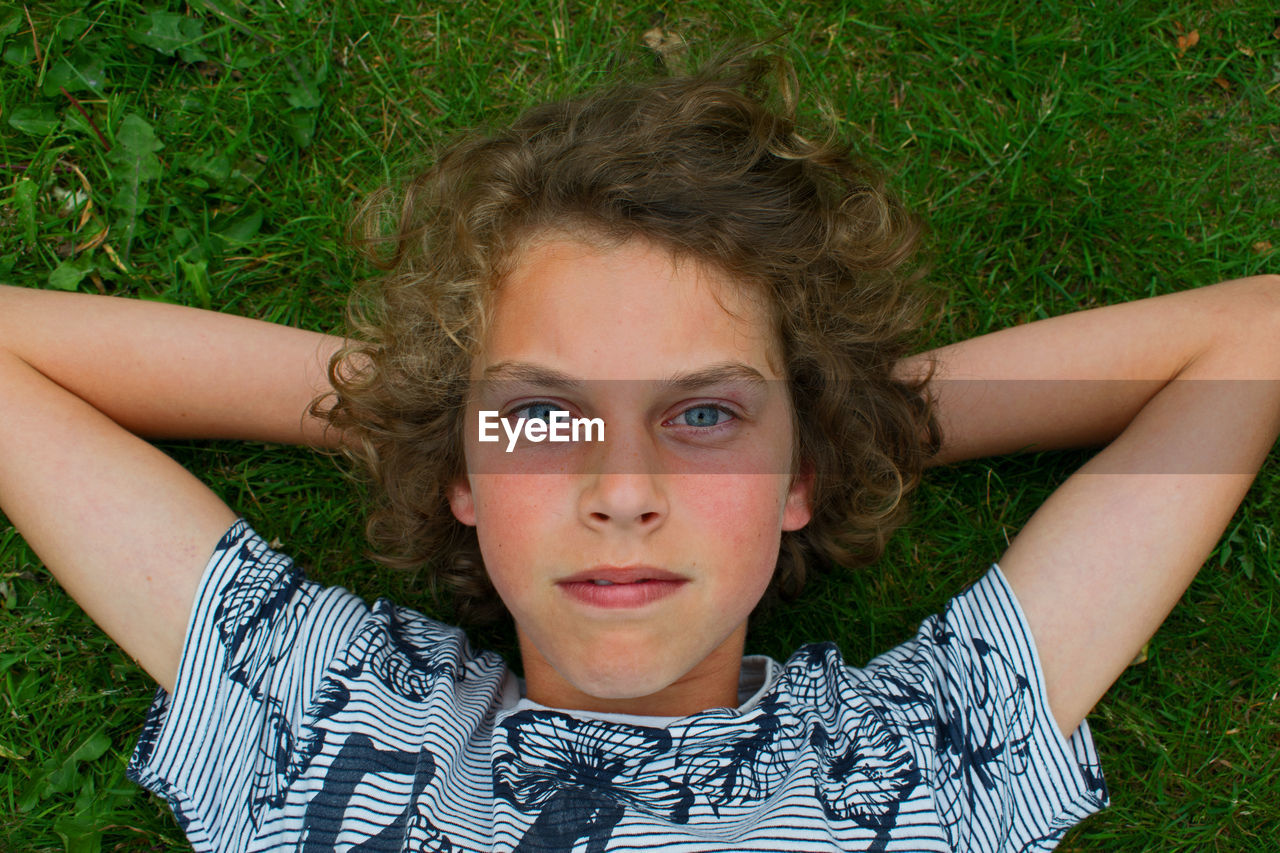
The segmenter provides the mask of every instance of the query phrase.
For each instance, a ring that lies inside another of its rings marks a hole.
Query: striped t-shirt
[[[625,851],[1048,850],[1067,829],[1108,802],[1087,724],[1065,740],[1051,715],[1033,643],[1016,600],[997,566],[922,626],[913,639],[859,668],[847,666],[834,644],[805,645],[781,665],[760,657],[744,661],[744,704],[671,720],[557,711],[520,699],[518,682],[499,656],[472,652],[461,632],[380,598],[371,608],[351,592],[307,582],[289,559],[271,550],[241,519],[221,539],[199,586],[173,695],[159,690],[129,767],[129,776],[168,801],[194,848],[201,851]]]

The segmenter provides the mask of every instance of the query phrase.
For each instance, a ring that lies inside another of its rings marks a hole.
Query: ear
[[[464,525],[475,526],[476,518],[473,493],[469,480],[466,475],[462,475],[448,485],[446,490],[451,510],[456,519]]]
[[[782,531],[793,531],[803,528],[812,519],[812,495],[815,473],[812,463],[806,460],[801,463],[799,472],[793,476],[787,495],[783,514]]]

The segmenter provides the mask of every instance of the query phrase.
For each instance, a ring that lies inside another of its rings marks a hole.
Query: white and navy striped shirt
[[[500,657],[472,652],[461,632],[382,599],[371,608],[347,590],[314,585],[239,520],[220,541],[199,587],[173,695],[158,691],[129,768],[129,776],[168,801],[196,851],[624,851],[1049,850],[1069,827],[1108,802],[1087,725],[1065,740],[1051,715],[1033,643],[1020,609],[997,566],[923,625],[915,638],[859,668],[848,667],[833,644],[806,645],[781,666],[763,657],[744,660],[744,704],[671,720],[557,711],[520,699],[518,683]]]

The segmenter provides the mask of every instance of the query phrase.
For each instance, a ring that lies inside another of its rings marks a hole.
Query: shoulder
[[[174,695],[159,694],[129,767],[130,777],[163,796],[184,815],[190,835],[209,839],[211,849],[243,849],[266,826],[316,826],[339,828],[343,814],[379,807],[355,796],[366,775],[370,792],[388,786],[414,791],[438,768],[461,761],[475,733],[493,719],[507,670],[497,655],[473,653],[462,631],[381,598],[371,607],[349,590],[314,583],[241,521],[222,537],[201,585]],[[345,790],[343,797],[315,798],[315,791]]]
[[[827,749],[835,749],[833,767],[871,758],[905,778],[915,771],[932,793],[939,819],[954,845],[983,844],[1002,833],[1027,831],[1026,840],[1059,838],[1066,828],[1107,804],[1107,793],[1088,727],[1084,725],[1069,738],[1061,736],[1049,705],[1035,646],[1017,601],[997,565],[949,602],[942,611],[924,619],[913,637],[861,667],[850,666],[833,643],[804,646],[787,662],[778,686],[823,723]]]
[[[300,653],[330,661],[341,670],[354,671],[364,659],[392,660],[397,671],[412,670],[431,678],[447,676],[459,682],[475,665],[501,664],[495,656],[474,653],[463,631],[381,597],[369,608],[359,596],[338,586],[323,586],[307,579],[290,557],[275,551],[241,519],[219,541],[196,605],[211,614],[219,638],[232,659],[255,657],[260,663],[280,661],[282,652]],[[299,643],[304,637],[314,641],[300,650]],[[245,646],[267,644],[270,649]]]
[[[369,611],[345,652],[334,661],[333,673],[345,679],[361,679],[399,697],[419,701],[432,689],[454,690],[478,681],[490,682],[501,679],[506,671],[505,661],[493,652],[476,652],[461,628],[440,622],[414,610],[380,597]]]

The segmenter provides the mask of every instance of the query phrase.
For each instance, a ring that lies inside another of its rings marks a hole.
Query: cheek
[[[515,567],[537,565],[537,555],[544,552],[545,540],[553,537],[558,520],[558,479],[550,475],[473,475],[473,491],[475,504],[477,537],[490,577],[500,592],[530,576],[529,571],[516,571]]]
[[[695,478],[681,503],[685,508],[686,521],[694,526],[723,557],[729,556],[749,572],[758,569],[770,576],[776,563],[781,537],[781,513],[783,505],[785,483],[778,475],[711,476]]]

